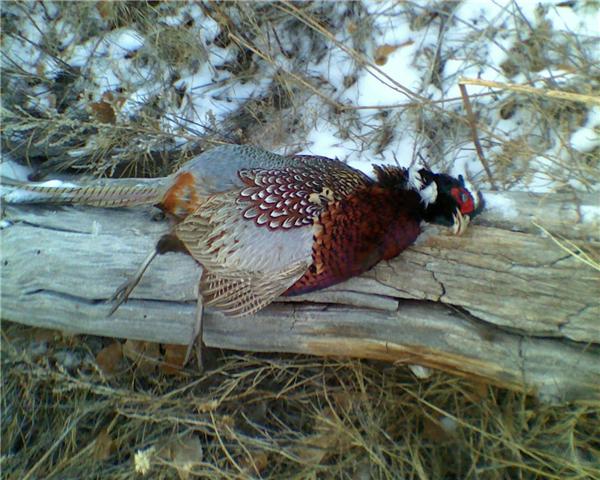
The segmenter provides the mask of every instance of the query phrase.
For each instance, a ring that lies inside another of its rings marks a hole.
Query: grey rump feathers
[[[4,178],[1,181],[2,200],[8,203],[41,203],[86,205],[100,207],[116,207],[152,204],[159,203],[169,186],[169,177],[150,179],[111,179],[94,181],[83,185],[55,180],[37,183],[26,183]]]
[[[38,183],[21,182],[1,177],[0,182],[2,200],[8,203],[43,203],[87,205],[102,207],[115,207],[153,204],[160,203],[178,175],[189,172],[194,175],[196,193],[204,197],[240,188],[239,170],[268,169],[278,170],[293,167],[305,168],[319,177],[329,170],[332,161],[323,157],[298,155],[294,157],[280,155],[247,145],[223,145],[211,149],[195,157],[182,166],[174,175],[153,179],[105,179],[81,184],[54,180]]]

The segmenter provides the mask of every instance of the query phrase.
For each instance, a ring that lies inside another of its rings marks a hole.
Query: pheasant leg
[[[141,279],[150,264],[159,253],[157,249],[154,249],[146,258],[132,277],[130,278],[120,286],[118,288],[109,301],[113,304],[108,316],[110,316],[118,309],[120,305],[126,301]]]
[[[198,367],[201,373],[204,371],[203,354],[203,298],[199,291],[198,295],[196,308],[194,329],[187,347],[184,363],[185,366],[189,361],[194,344],[196,345],[196,358]]]
[[[126,301],[132,292],[139,283],[147,268],[157,255],[161,255],[168,252],[180,252],[187,253],[187,251],[179,239],[173,233],[169,233],[162,236],[157,243],[154,251],[149,254],[132,277],[120,286],[113,295],[110,300],[113,304],[108,316],[112,315],[119,307],[123,303]]]

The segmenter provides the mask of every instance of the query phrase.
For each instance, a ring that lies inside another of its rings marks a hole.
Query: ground
[[[219,143],[252,143],[283,153],[308,153],[335,156],[369,173],[372,163],[422,164],[465,177],[480,189],[543,191],[597,192],[600,178],[598,2],[461,2],[182,3],[174,2],[2,2],[2,174],[21,178],[53,175],[147,176],[168,174],[193,155]],[[130,478],[136,472],[149,478],[233,478],[600,478],[600,412],[597,405],[543,406],[531,397],[437,373],[419,379],[406,367],[367,361],[213,351],[207,375],[198,378],[195,368],[173,369],[180,353],[176,347],[86,336],[72,337],[2,322],[2,470],[7,478]],[[515,85],[527,85],[534,90],[523,94]],[[559,100],[554,92],[570,93]]]

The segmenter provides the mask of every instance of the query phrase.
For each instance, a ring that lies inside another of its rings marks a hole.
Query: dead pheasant
[[[462,179],[428,171],[387,166],[375,168],[375,180],[337,160],[316,156],[281,156],[251,146],[225,145],[199,155],[171,176],[148,180],[130,179],[98,181],[87,185],[74,185],[54,181],[40,184],[21,184],[5,180],[4,201],[34,203],[67,203],[110,207],[155,204],[175,221],[171,232],[163,237],[133,277],[115,293],[113,311],[127,298],[154,257],[167,251],[179,250],[189,253],[203,268],[200,289],[203,304],[214,307],[228,315],[240,316],[257,312],[281,295],[295,295],[324,288],[365,272],[381,260],[390,260],[416,241],[423,221],[450,226],[457,235],[463,232],[471,218],[483,209],[482,195],[474,196],[465,186]],[[201,309],[198,309],[197,330],[201,329]]]

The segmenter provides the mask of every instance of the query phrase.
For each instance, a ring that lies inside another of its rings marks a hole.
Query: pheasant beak
[[[467,229],[470,220],[470,216],[464,215],[458,210],[453,216],[453,224],[451,228],[452,234],[458,236],[462,235]]]

